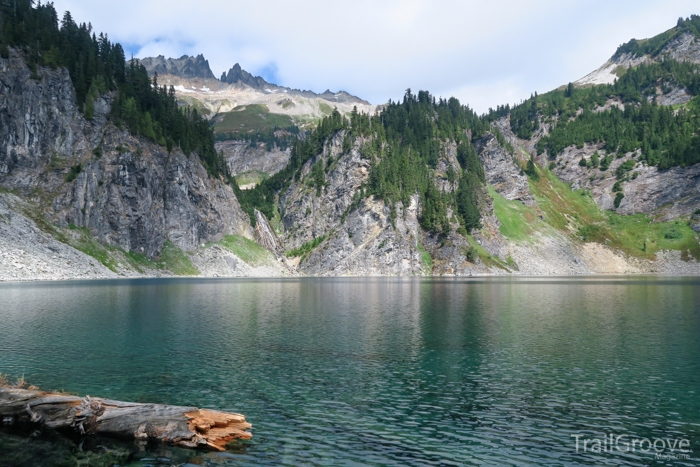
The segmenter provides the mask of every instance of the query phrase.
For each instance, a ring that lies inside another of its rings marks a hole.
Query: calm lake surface
[[[700,280],[696,278],[604,278],[570,279],[343,279],[235,280],[168,279],[15,284],[0,284],[0,372],[24,378],[41,387],[122,400],[199,406],[243,413],[253,425],[253,440],[232,445],[230,452],[219,454],[169,449],[134,451],[130,465],[162,464],[237,465],[700,465]],[[691,453],[687,457],[661,459],[651,452],[576,452],[576,439],[603,439],[610,435],[634,438],[689,440]],[[45,441],[22,438],[19,444],[0,444],[0,458],[8,459],[19,446],[27,453],[24,465],[48,465]],[[35,444],[43,457],[38,460],[29,454]]]

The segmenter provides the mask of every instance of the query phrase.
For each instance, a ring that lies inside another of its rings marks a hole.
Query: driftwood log
[[[252,425],[247,423],[243,415],[189,407],[122,402],[88,396],[82,397],[28,389],[0,388],[0,418],[4,426],[38,425],[61,431],[70,431],[82,435],[96,434],[127,439],[158,440],[173,445],[189,448],[207,448],[223,451],[227,443],[235,439],[249,439],[253,436],[248,430]]]

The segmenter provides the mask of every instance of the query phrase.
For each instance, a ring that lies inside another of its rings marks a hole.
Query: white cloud
[[[529,97],[530,91],[522,87],[516,80],[511,78],[500,81],[494,81],[471,84],[447,90],[437,97],[447,98],[453,96],[459,99],[461,103],[468,105],[479,113],[483,113],[490,108],[495,108],[500,105],[519,103],[523,97]]]
[[[699,12],[696,0],[585,1],[533,0],[523,1],[505,0],[479,1],[439,0],[339,0],[332,2],[317,0],[282,1],[260,0],[253,2],[236,1],[124,0],[117,2],[86,0],[54,0],[60,16],[68,8],[77,21],[91,21],[96,30],[108,32],[111,39],[138,48],[137,56],[198,54],[203,53],[217,76],[237,62],[249,72],[258,73],[265,69],[276,69],[279,84],[318,91],[344,89],[376,103],[401,97],[406,88],[427,89],[437,95],[462,92],[472,106],[480,112],[500,103],[510,103],[528,97],[532,91],[545,92],[561,84],[578,79],[599,66],[612,54],[617,46],[631,38],[655,35],[674,25],[677,18]]]

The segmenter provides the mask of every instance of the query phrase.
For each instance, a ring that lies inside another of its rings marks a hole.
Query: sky
[[[649,38],[674,26],[678,18],[700,13],[698,0],[384,0],[216,0],[118,0],[53,0],[60,18],[67,9],[76,22],[90,22],[96,31],[108,33],[110,39],[123,45],[128,54],[139,58],[161,55],[168,57],[205,54],[216,77],[238,62],[246,70],[279,85],[319,92],[344,90],[376,104],[401,99],[406,89],[427,90],[439,97],[455,96],[481,114],[498,105],[519,102],[535,92],[543,93],[580,78],[602,65],[615,51],[618,46],[632,38]]]

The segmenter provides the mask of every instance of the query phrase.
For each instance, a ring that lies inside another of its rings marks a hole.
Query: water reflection
[[[33,284],[0,284],[0,372],[21,375],[41,386],[119,399],[211,407],[245,413],[254,425],[255,439],[229,453],[232,457],[198,456],[200,464],[248,464],[504,465],[543,464],[552,465],[649,464],[653,458],[575,453],[570,434],[583,433],[599,436],[622,432],[645,436],[672,436],[689,438],[700,453],[700,360],[700,282],[695,279],[396,279],[337,279],[281,280],[178,280],[110,281]]]

